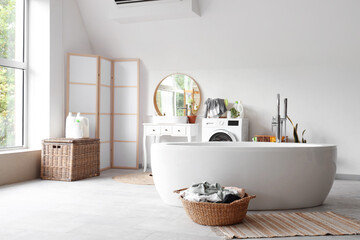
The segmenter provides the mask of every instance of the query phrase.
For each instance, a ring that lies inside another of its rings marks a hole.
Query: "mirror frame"
[[[199,108],[198,108],[195,113],[192,108],[192,114],[195,115],[196,115],[200,108],[201,104],[201,89],[199,85],[194,78],[188,75],[189,74],[179,73],[171,73],[165,77],[158,83],[156,88],[154,92],[153,101],[154,106],[156,111],[158,115],[159,116],[163,116],[161,112],[159,111],[156,100],[156,94],[158,90],[159,87],[164,80],[169,77],[173,75],[184,75],[188,77],[194,81],[198,87],[199,89],[200,95]]]

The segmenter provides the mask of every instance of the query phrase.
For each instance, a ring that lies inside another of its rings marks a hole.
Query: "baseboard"
[[[138,168],[130,168],[116,167],[109,167],[101,169],[100,170],[101,172],[104,171],[112,169],[121,169],[134,170],[143,169],[143,164],[140,163],[138,166],[140,167]],[[148,169],[150,169],[149,166]]]
[[[111,169],[111,167],[107,167],[99,170],[101,171],[99,172],[105,171]]]
[[[335,179],[340,180],[349,180],[360,181],[360,175],[348,174],[336,174]]]

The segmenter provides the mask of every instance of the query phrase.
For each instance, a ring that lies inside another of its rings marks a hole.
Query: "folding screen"
[[[67,104],[66,110],[68,114],[69,110],[75,114],[79,112],[90,119],[90,137],[95,137],[100,138],[100,166],[102,170],[110,168],[123,168],[138,169],[138,163],[139,105],[139,59],[114,60],[98,56],[74,54],[68,53],[68,60]]]
[[[132,168],[138,168],[138,139],[139,131],[138,127],[139,123],[139,59],[130,59],[128,60],[114,60],[114,91],[113,122],[114,129],[113,142],[114,148],[113,167],[134,169]]]
[[[112,130],[111,125],[111,119],[112,115],[111,106],[111,92],[112,70],[112,60],[106,58],[100,57],[100,72],[99,103],[99,126],[100,150],[100,165],[101,169],[107,169],[111,167],[111,134]]]

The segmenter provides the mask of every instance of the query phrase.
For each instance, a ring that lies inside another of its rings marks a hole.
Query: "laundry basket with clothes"
[[[236,187],[223,187],[218,183],[211,184],[207,182],[195,184],[189,188],[186,188],[174,191],[174,192],[179,194],[184,208],[188,216],[195,222],[202,225],[221,226],[235,224],[240,222],[245,218],[250,200],[257,196],[251,196],[246,193],[244,189]]]

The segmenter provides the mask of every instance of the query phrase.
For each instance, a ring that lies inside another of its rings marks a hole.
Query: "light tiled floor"
[[[162,203],[156,191],[154,186],[147,186],[123,184],[112,180],[112,176],[134,172],[126,170],[107,170],[99,177],[69,183],[65,182],[35,180],[27,182],[0,187],[0,240],[24,239],[69,240],[73,239],[80,240],[104,239],[131,240],[143,239],[150,240],[165,239],[169,240],[174,239],[178,240],[187,239],[206,240],[221,239],[212,232],[210,227],[198,225],[189,220],[182,208],[168,206]],[[360,220],[360,182],[352,181],[336,181],[332,190],[324,205],[319,207],[296,211],[316,211],[331,210]],[[320,237],[307,237],[303,239],[360,239],[360,235],[354,236],[334,237],[330,236]],[[300,239],[297,237],[285,239]]]

